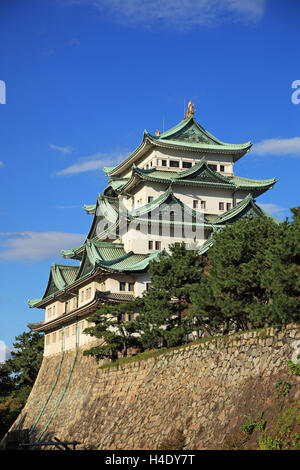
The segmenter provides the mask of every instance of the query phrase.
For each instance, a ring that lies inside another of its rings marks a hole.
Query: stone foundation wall
[[[81,348],[75,358],[75,351],[67,351],[64,356],[56,355],[44,358],[38,377],[25,407],[12,428],[31,428],[31,439],[35,440],[42,435],[44,439],[54,435],[62,440],[76,440],[81,442],[81,448],[109,449],[158,449],[162,441],[177,430],[182,430],[186,441],[186,449],[223,449],[227,436],[240,426],[246,416],[257,414],[268,402],[269,397],[274,393],[276,381],[285,377],[295,386],[299,382],[299,378],[288,373],[288,363],[295,349],[295,340],[300,338],[299,326],[290,325],[283,332],[272,328],[259,331],[216,338],[200,343],[195,343],[143,360],[104,369],[100,369],[94,359],[83,355]]]

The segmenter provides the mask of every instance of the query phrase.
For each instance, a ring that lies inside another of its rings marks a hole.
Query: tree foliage
[[[25,332],[15,338],[14,349],[11,354],[11,358],[0,365],[0,438],[5,434],[13,423],[24,406],[34,383],[42,361],[43,353],[44,335],[34,332]]]
[[[124,302],[119,304],[111,305],[103,305],[93,314],[88,319],[89,322],[93,322],[95,326],[88,327],[83,331],[95,337],[102,339],[102,345],[97,346],[89,349],[84,352],[85,355],[93,355],[98,359],[109,358],[112,360],[116,360],[119,354],[126,356],[129,347],[134,347],[137,343],[137,339],[132,334],[134,331],[130,322],[126,320],[126,315],[130,310],[130,306]]]
[[[133,302],[116,306],[103,306],[89,319],[96,324],[85,331],[104,340],[105,344],[88,352],[103,357],[115,359],[120,355],[126,355],[132,345],[140,351],[151,348],[176,346],[182,344],[190,332],[195,332],[201,335],[211,335],[272,325],[282,325],[299,320],[300,276],[299,262],[300,258],[300,208],[294,208],[292,220],[278,223],[269,217],[243,218],[214,234],[214,243],[205,256],[200,256],[196,250],[187,250],[183,244],[170,246],[170,257],[163,254],[158,259],[151,261],[149,269],[151,288]],[[138,313],[134,321],[127,322],[125,313]]]

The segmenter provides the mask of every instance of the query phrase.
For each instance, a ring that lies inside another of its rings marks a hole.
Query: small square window
[[[153,200],[154,199],[153,196],[148,196],[148,203],[151,203]]]
[[[225,169],[224,165],[220,165],[220,172],[224,172],[225,170]]]
[[[226,209],[227,211],[231,209],[231,203],[226,203]]]
[[[125,291],[126,289],[126,283],[124,282],[120,282],[120,291]]]
[[[224,202],[219,202],[219,210],[224,210]]]
[[[176,161],[170,160],[170,167],[179,167],[179,161],[178,161],[174,160]]]
[[[193,200],[193,209],[198,209],[198,200]]]
[[[183,161],[182,163],[182,167],[185,168],[190,168],[192,167],[192,163],[190,162]]]
[[[162,160],[161,163],[162,166],[167,166],[167,161],[166,160]]]

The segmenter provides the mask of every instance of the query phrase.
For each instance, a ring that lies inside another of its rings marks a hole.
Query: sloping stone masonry
[[[200,343],[188,345],[142,361],[101,369],[94,359],[83,355],[81,347],[71,376],[69,376],[75,352],[69,351],[64,354],[61,371],[52,395],[31,436],[33,441],[45,430],[44,438],[54,435],[63,440],[76,440],[82,443],[78,448],[117,449],[157,449],[162,441],[177,429],[182,430],[185,436],[187,449],[220,449],[224,446],[225,438],[249,415],[263,408],[278,379],[288,375],[290,383],[299,383],[299,378],[288,374],[288,362],[292,357],[295,340],[300,339],[299,326],[290,325],[281,331],[273,328],[215,339]],[[61,354],[44,358],[38,377],[25,407],[12,428],[32,428],[52,388],[61,359]],[[53,412],[60,400],[60,404],[52,417]],[[69,387],[65,390],[68,378]]]

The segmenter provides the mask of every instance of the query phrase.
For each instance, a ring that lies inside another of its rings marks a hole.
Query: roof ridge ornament
[[[184,119],[186,119],[191,116],[195,114],[195,111],[194,104],[192,104],[192,100],[191,99],[188,103],[188,107],[186,113],[184,117]]]

